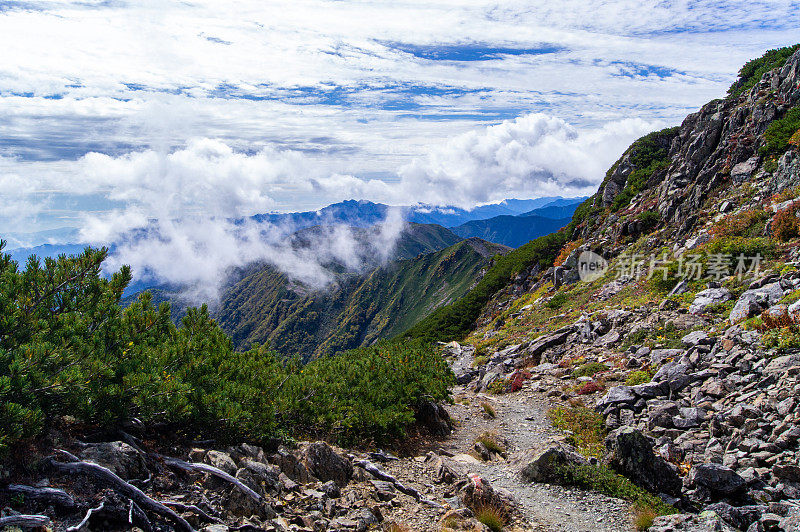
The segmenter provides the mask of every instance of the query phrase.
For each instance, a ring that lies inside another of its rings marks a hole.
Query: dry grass
[[[482,401],[481,406],[487,416],[493,419],[497,418],[497,413],[493,406],[489,403],[487,402],[483,402]]]
[[[475,441],[481,443],[490,451],[505,457],[507,451],[505,445],[501,441],[497,433],[487,431],[480,435]]]
[[[643,507],[635,509],[634,525],[638,531],[647,531],[652,525],[654,520],[659,514],[651,507]]]
[[[507,515],[503,508],[492,505],[487,505],[475,509],[474,511],[476,519],[487,527],[493,532],[501,532],[503,529],[507,521]]]

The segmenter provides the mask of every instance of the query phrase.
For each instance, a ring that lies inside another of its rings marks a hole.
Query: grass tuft
[[[491,505],[487,505],[475,509],[475,516],[478,521],[487,527],[493,532],[502,532],[507,520],[506,512],[501,508]]]
[[[638,531],[647,531],[652,525],[656,517],[658,517],[658,513],[655,509],[648,507],[634,508],[635,515],[634,520],[634,525]]]
[[[486,402],[481,402],[481,406],[486,414],[488,416],[494,420],[497,416],[496,410],[494,408],[490,403]]]
[[[610,368],[606,365],[601,363],[595,362],[590,362],[582,365],[577,368],[572,372],[572,376],[575,378],[588,376],[589,377],[593,376],[597,373],[606,371]]]
[[[650,382],[653,376],[653,372],[649,370],[637,370],[629,374],[625,382],[626,386],[633,386]]]
[[[496,433],[492,432],[485,432],[476,439],[476,441],[481,443],[491,452],[493,452],[502,456],[506,456],[507,451],[504,444],[499,439]]]
[[[667,515],[676,513],[675,508],[666,504],[658,497],[638,486],[628,479],[603,466],[594,466],[566,465],[556,469],[557,482],[563,485],[579,487],[631,502],[636,513],[636,523],[638,528],[640,520],[645,525],[648,517],[652,519],[660,515]]]

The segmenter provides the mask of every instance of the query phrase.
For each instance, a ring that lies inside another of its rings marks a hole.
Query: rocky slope
[[[539,274],[538,266],[523,271],[489,303],[467,343],[475,350],[470,362],[456,366],[458,381],[474,391],[505,392],[530,386],[550,397],[560,423],[577,449],[558,441],[535,459],[533,480],[570,484],[578,476],[564,477],[563,467],[583,467],[589,458],[659,497],[680,513],[656,518],[650,530],[800,530],[800,417],[797,406],[800,389],[800,281],[797,222],[800,167],[798,159],[800,84],[800,52],[795,51],[786,62],[767,72],[748,92],[709,103],[678,127],[639,139],[612,168],[599,192],[580,208],[573,221],[576,228],[555,267]],[[609,268],[598,277],[580,281],[580,256],[591,250],[602,256]],[[569,415],[599,424],[594,434],[584,434],[579,423],[568,423]],[[550,475],[545,466],[555,461],[563,471]],[[592,486],[610,490],[607,476]],[[698,269],[686,272],[692,261]],[[640,528],[650,523],[642,517]]]

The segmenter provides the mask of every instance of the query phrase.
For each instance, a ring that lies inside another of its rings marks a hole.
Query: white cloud
[[[426,157],[417,159],[399,170],[402,178],[400,187],[407,199],[416,195],[430,203],[447,204],[465,207],[515,197],[540,197],[554,194],[577,195],[593,192],[602,179],[605,171],[633,139],[654,129],[655,124],[633,119],[608,124],[598,129],[578,130],[558,118],[541,114],[529,114],[501,124],[463,134],[432,150]]]
[[[0,98],[3,141],[0,147],[0,233],[81,224],[86,238],[106,243],[139,227],[158,227],[165,242],[152,242],[152,264],[138,264],[139,269],[159,269],[170,279],[182,272],[201,284],[237,262],[223,257],[239,248],[242,257],[284,256],[226,220],[272,209],[306,210],[351,197],[401,204],[419,201],[468,205],[511,197],[589,192],[632,139],[657,126],[677,123],[688,112],[723,93],[741,64],[765,49],[793,42],[800,22],[800,2],[793,0],[565,0],[561,2],[469,0],[378,2],[308,0],[145,2],[46,2],[4,6],[0,19]],[[548,45],[560,51],[537,55],[504,55],[481,61],[436,61],[397,43],[419,47],[521,48]],[[337,243],[327,255],[354,258],[348,238],[326,235]],[[284,267],[313,280],[316,262],[298,263],[288,260]],[[129,262],[145,260],[147,249],[130,247]],[[385,227],[387,243],[397,233],[396,220]],[[212,266],[202,259],[203,252],[220,262]]]
[[[391,210],[388,218],[364,241],[349,228],[335,225],[311,234],[311,246],[292,246],[284,238],[296,228],[254,224],[247,217],[273,209],[281,195],[315,194],[340,199],[357,197],[401,205],[423,202],[467,207],[510,197],[530,197],[559,194],[574,195],[591,192],[613,160],[636,137],[654,128],[653,124],[634,119],[611,123],[600,128],[578,129],[557,118],[541,114],[532,114],[458,135],[399,169],[399,179],[393,183],[341,174],[326,174],[323,168],[301,152],[266,146],[254,153],[244,153],[217,139],[193,139],[185,146],[169,151],[141,150],[114,156],[92,152],[73,162],[43,163],[0,160],[0,182],[10,204],[18,200],[17,213],[29,208],[31,196],[45,189],[59,195],[75,189],[121,207],[106,211],[83,213],[81,240],[97,245],[114,245],[114,254],[107,266],[112,269],[130,263],[138,279],[152,277],[165,282],[190,286],[194,297],[204,300],[213,299],[228,270],[257,261],[272,263],[293,278],[317,288],[333,280],[324,265],[333,261],[353,270],[388,259],[405,225],[399,209]]]

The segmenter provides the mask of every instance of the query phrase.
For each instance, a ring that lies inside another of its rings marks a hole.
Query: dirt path
[[[444,447],[453,454],[468,454],[472,452],[475,439],[485,431],[494,431],[507,439],[509,446],[509,456],[507,461],[493,461],[489,462],[471,461],[468,465],[471,470],[488,479],[494,486],[511,491],[520,504],[523,513],[536,530],[568,532],[627,532],[633,530],[628,504],[624,501],[586,491],[541,484],[524,483],[519,475],[519,467],[515,460],[521,453],[559,433],[552,427],[546,417],[548,407],[546,399],[525,389],[515,393],[497,396],[476,395],[456,389],[456,394],[467,399],[469,404],[458,403],[448,408],[456,424],[456,429]],[[480,403],[486,401],[494,406],[498,416],[494,419],[485,419]]]

